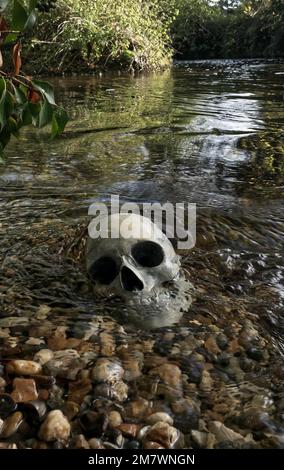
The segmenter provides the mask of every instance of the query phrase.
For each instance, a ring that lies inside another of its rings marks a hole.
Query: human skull
[[[123,298],[133,297],[138,294],[147,296],[168,281],[172,281],[178,276],[180,268],[179,256],[175,252],[171,243],[163,232],[149,219],[140,215],[125,213],[117,213],[101,217],[100,225],[108,228],[102,237],[92,238],[92,231],[89,226],[89,238],[87,244],[86,260],[88,273],[96,288],[105,293],[117,294]],[[111,238],[113,228],[117,234],[117,238]]]

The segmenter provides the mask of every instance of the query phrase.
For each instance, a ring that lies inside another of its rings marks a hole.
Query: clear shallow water
[[[1,223],[8,231],[3,233],[9,247],[8,234],[16,235],[53,218],[64,223],[74,222],[85,216],[89,206],[96,198],[107,199],[111,193],[136,201],[196,202],[198,209],[199,230],[198,236],[205,248],[216,255],[228,277],[229,287],[238,294],[251,292],[260,284],[272,289],[278,300],[269,306],[269,311],[283,309],[283,199],[284,181],[283,154],[279,155],[279,147],[283,146],[279,133],[283,127],[284,113],[282,64],[253,62],[215,61],[177,64],[172,71],[153,76],[129,77],[73,77],[54,80],[59,101],[68,109],[71,119],[64,138],[51,142],[45,132],[27,131],[19,141],[13,140],[7,151],[7,162],[0,170]],[[241,138],[254,141],[253,148],[238,144]],[[272,147],[267,150],[265,140],[272,138]],[[257,139],[264,140],[263,148]]]
[[[266,341],[272,345],[277,356],[283,353],[284,265],[283,247],[284,235],[284,137],[283,133],[284,109],[283,64],[240,61],[180,62],[170,72],[134,78],[126,76],[76,77],[53,79],[57,92],[57,100],[69,110],[71,120],[63,137],[51,142],[46,132],[26,131],[18,141],[14,140],[7,149],[7,161],[0,169],[0,225],[2,269],[0,283],[2,328],[9,326],[5,319],[6,315],[23,318],[19,330],[11,331],[15,344],[24,344],[29,336],[42,336],[26,327],[42,321],[44,331],[66,326],[70,332],[81,339],[85,331],[97,321],[108,326],[104,315],[111,315],[124,308],[122,304],[111,305],[103,299],[94,300],[87,286],[80,253],[67,257],[66,247],[74,242],[79,233],[73,228],[84,226],[89,205],[97,199],[108,200],[111,193],[138,202],[148,201],[193,202],[197,204],[197,245],[190,253],[183,253],[183,263],[195,288],[194,302],[179,325],[167,329],[169,334],[200,334],[208,329],[229,329],[236,323],[245,324],[246,319],[265,335]],[[178,350],[173,341],[164,340],[163,331],[152,335],[157,342],[156,352],[174,360]],[[125,324],[129,345],[137,345],[144,334],[149,338],[152,332],[140,333]],[[40,305],[49,305],[52,314],[48,318],[35,315]],[[111,326],[110,330],[120,342],[127,341],[119,328]],[[232,381],[241,389],[245,388],[237,374]],[[243,392],[243,401],[247,399],[246,393],[256,393],[253,388]],[[259,368],[255,376],[261,376],[263,372]]]

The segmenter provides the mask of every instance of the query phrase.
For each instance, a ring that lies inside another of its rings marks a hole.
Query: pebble
[[[69,385],[69,389],[68,400],[72,401],[80,405],[83,401],[86,396],[90,393],[92,389],[92,385],[91,380],[87,378],[82,380],[74,382],[70,382]]]
[[[67,417],[69,421],[72,421],[75,416],[77,416],[80,410],[80,406],[75,402],[71,401],[67,401],[64,406],[64,407],[63,411],[65,416]]]
[[[8,417],[6,419],[2,427],[1,434],[1,438],[9,438],[15,434],[23,421],[23,415],[20,411],[16,411]]]
[[[0,449],[16,449],[18,448],[16,444],[14,443],[4,442],[0,442]]]
[[[168,425],[173,425],[173,419],[169,414],[162,412],[157,412],[152,414],[146,418],[146,423],[150,425],[152,425],[158,422],[164,422],[170,424]]]
[[[36,362],[32,361],[24,360],[12,360],[7,364],[6,369],[6,370],[8,374],[19,375],[36,375],[41,373],[42,369],[41,365]]]
[[[69,437],[71,429],[70,425],[67,419],[60,410],[54,410],[49,412],[46,418],[42,424],[39,431],[39,438],[47,442],[56,441],[54,440],[66,441]]]
[[[217,421],[213,421],[209,423],[208,427],[210,432],[214,434],[217,443],[219,443],[225,441],[235,441],[239,440],[243,441],[244,437],[240,434],[227,427],[222,423]]]
[[[141,375],[141,369],[140,367],[141,365],[139,360],[134,359],[122,360],[125,373],[124,371],[124,378],[127,382],[132,381],[138,379]]]
[[[263,358],[263,354],[262,350],[256,347],[252,346],[251,346],[246,349],[247,356],[251,359],[256,360],[254,361],[259,361]]]
[[[83,368],[83,364],[77,351],[73,349],[67,349],[55,352],[53,358],[44,364],[44,369],[46,373],[55,377],[59,377],[64,378],[71,380],[75,380],[79,371]]]
[[[204,344],[204,346],[208,352],[209,352],[214,355],[217,355],[220,351],[219,346],[217,345],[215,337],[212,335],[210,335],[207,339]]]
[[[93,438],[88,441],[88,443],[90,448],[93,449],[104,449],[104,447],[100,439],[94,438]]]
[[[17,405],[16,404],[12,397],[8,394],[1,394],[0,397],[0,418],[4,418],[4,419],[15,410]]]
[[[96,386],[94,390],[96,396],[101,396],[109,399],[113,399],[118,401],[119,402],[123,402],[127,400],[128,396],[128,385],[121,381],[112,385],[105,383]]]
[[[158,422],[151,426],[146,433],[145,438],[146,441],[152,441],[160,443],[163,447],[168,448],[174,448],[178,441],[180,437],[180,432],[174,427],[165,422]]]
[[[206,392],[210,392],[212,388],[213,384],[213,382],[210,374],[207,370],[203,370],[202,374],[202,378],[199,386],[202,391]]]
[[[218,334],[216,338],[216,342],[219,348],[223,350],[225,350],[227,347],[229,342],[227,336],[225,334],[221,333],[219,334]]]
[[[76,436],[71,447],[73,447],[77,449],[90,449],[90,445],[88,441],[86,439],[83,434],[78,434],[80,435]]]
[[[241,415],[239,419],[240,423],[242,426],[255,431],[261,431],[265,429],[269,429],[269,428],[271,424],[271,420],[269,414],[261,409],[254,408],[250,408]]]
[[[108,417],[109,426],[113,428],[119,427],[121,423],[122,425],[122,419],[121,414],[117,411],[113,410],[109,412]]]
[[[143,398],[139,398],[139,399],[132,401],[128,402],[123,412],[123,414],[127,417],[142,420],[145,415],[149,412],[150,406],[149,401]]]
[[[6,386],[6,382],[4,378],[0,377],[0,393],[2,390],[3,392]]]
[[[207,432],[201,432],[197,430],[191,430],[191,437],[194,443],[200,448],[206,448],[207,444],[208,434]]]
[[[54,352],[49,349],[41,349],[41,350],[37,352],[34,356],[33,360],[41,365],[43,365],[45,364],[52,359],[53,359],[54,355]]]
[[[101,358],[97,360],[97,361],[91,372],[91,376],[92,380],[96,383],[106,383],[113,384],[120,381],[123,377],[124,373],[124,370],[121,365],[117,362],[105,358]]]
[[[24,402],[33,400],[37,400],[38,396],[35,380],[33,379],[15,378],[13,381],[13,390],[11,394],[11,397],[17,402]]]
[[[158,376],[164,383],[165,384],[176,389],[180,387],[181,381],[181,371],[179,367],[174,364],[166,363],[150,370],[149,373],[150,376]]]
[[[119,425],[118,428],[122,433],[125,436],[129,438],[135,438],[137,435],[141,427],[141,425],[134,424],[130,423],[123,423]]]
[[[200,411],[197,403],[192,400],[188,398],[186,399],[182,399],[174,401],[171,405],[172,412],[174,416],[174,424],[182,433],[188,434],[191,429],[197,429],[198,427]]]

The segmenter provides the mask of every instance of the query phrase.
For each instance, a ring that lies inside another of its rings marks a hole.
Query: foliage
[[[137,70],[151,70],[165,67],[170,64],[172,53],[169,29],[175,14],[175,0],[107,0],[57,0],[56,9],[45,15],[40,15],[37,33],[39,41],[32,46],[34,51],[33,58],[35,68],[42,68],[37,60],[38,50],[43,51],[46,45],[42,70],[59,72],[66,71],[76,72],[77,66],[81,70],[92,69],[97,66],[104,67],[117,66],[124,69]],[[33,53],[30,49],[29,54]]]
[[[24,2],[20,0],[0,0],[0,46],[2,49],[7,47],[12,53],[12,58],[13,66],[12,70],[3,70],[3,57],[0,49],[0,158],[2,158],[4,149],[10,140],[12,135],[18,136],[20,128],[32,124],[40,129],[50,123],[52,137],[59,135],[64,129],[68,119],[65,111],[56,105],[52,86],[47,82],[30,77],[21,72],[22,61],[21,57],[22,41],[25,33],[34,27],[37,18],[36,9],[39,0],[32,0]]]
[[[220,0],[216,2],[209,0],[177,0],[177,5],[179,9],[179,14],[172,26],[172,32],[175,48],[179,53],[178,57],[189,58],[223,58],[276,57],[284,56],[284,0]]]

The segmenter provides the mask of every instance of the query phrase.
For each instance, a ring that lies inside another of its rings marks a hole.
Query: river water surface
[[[46,131],[26,130],[19,140],[12,140],[7,149],[5,162],[0,168],[0,252],[2,267],[0,278],[0,341],[4,366],[9,359],[32,358],[39,349],[47,348],[56,352],[73,350],[91,356],[73,377],[55,370],[52,363],[44,371],[45,375],[59,377],[59,381],[48,394],[39,393],[39,398],[47,401],[49,409],[62,409],[67,416],[66,400],[82,407],[72,416],[74,436],[68,445],[79,447],[77,434],[100,438],[105,446],[154,446],[151,441],[167,448],[173,445],[150,429],[148,438],[123,430],[123,444],[104,429],[98,435],[85,430],[80,413],[101,413],[97,400],[107,400],[110,411],[120,409],[126,424],[144,425],[152,411],[163,411],[171,416],[177,433],[183,433],[183,443],[177,438],[175,446],[196,447],[241,446],[278,447],[283,445],[283,361],[284,255],[283,250],[284,230],[284,65],[280,63],[253,61],[178,62],[172,70],[160,74],[135,77],[114,75],[89,77],[78,76],[54,79],[58,102],[68,110],[71,119],[63,136],[51,142]],[[103,300],[94,301],[76,251],[66,255],[65,247],[73,243],[85,222],[89,205],[96,200],[108,201],[112,193],[130,201],[188,202],[197,203],[197,246],[183,256],[183,264],[195,289],[194,302],[179,324],[151,332],[118,323],[112,319],[115,308]],[[122,362],[128,391],[121,397],[99,385],[85,387],[82,397],[74,399],[74,387],[80,389],[97,357]],[[26,438],[19,430],[9,440],[23,446],[39,446],[36,435],[31,432]],[[140,414],[129,406],[142,400],[152,409]],[[12,379],[3,370],[8,394],[12,389]],[[226,426],[230,433],[220,435],[220,426]],[[66,385],[66,377],[75,383]]]

